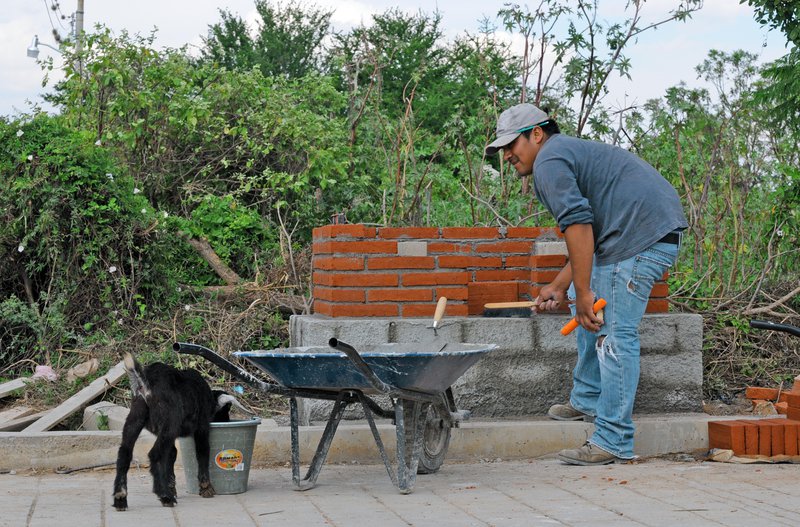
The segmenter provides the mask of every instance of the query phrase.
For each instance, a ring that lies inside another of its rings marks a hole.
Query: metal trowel
[[[438,328],[440,327],[442,319],[446,309],[447,301],[447,297],[440,297],[437,303],[433,318],[432,326],[428,326],[428,329],[433,329],[434,333],[434,337],[431,343],[435,345],[441,343],[440,351],[446,346],[447,342],[443,339],[440,340],[438,336]]]

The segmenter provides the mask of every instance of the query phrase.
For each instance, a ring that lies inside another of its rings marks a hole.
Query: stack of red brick
[[[733,451],[735,455],[786,456],[800,456],[800,376],[797,377],[791,390],[782,393],[779,389],[748,387],[746,395],[756,406],[767,401],[773,402],[778,413],[787,416],[778,418],[713,421],[708,422],[709,448],[727,449]]]

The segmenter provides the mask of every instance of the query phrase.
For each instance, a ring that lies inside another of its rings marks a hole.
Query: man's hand
[[[551,283],[551,284],[544,286],[535,300],[536,304],[533,309],[540,312],[543,311],[553,311],[561,307],[566,304],[567,292],[566,288],[562,288],[555,284]]]
[[[582,327],[591,332],[595,333],[599,330],[603,323],[603,322],[593,311],[593,307],[595,300],[593,294],[586,294],[582,295],[578,294],[575,303],[576,310],[575,319]]]

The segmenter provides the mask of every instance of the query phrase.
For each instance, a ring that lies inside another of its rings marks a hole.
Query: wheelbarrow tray
[[[393,387],[427,393],[442,393],[468,369],[486,353],[497,347],[491,344],[448,343],[443,349],[439,346],[427,348],[424,343],[391,343],[361,347],[359,351],[362,358],[380,380]],[[365,393],[377,393],[373,386],[344,353],[329,347],[308,346],[304,347],[282,348],[266,351],[240,351],[233,354],[245,359],[269,375],[278,383],[288,388],[340,391],[350,389],[359,390]]]

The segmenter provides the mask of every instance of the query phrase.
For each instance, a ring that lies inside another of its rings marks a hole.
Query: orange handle
[[[572,318],[560,331],[562,335],[566,336],[570,334],[571,332],[577,328],[579,324],[575,318]],[[605,307],[607,304],[606,300],[601,298],[596,301],[593,306],[593,312],[596,313]]]

